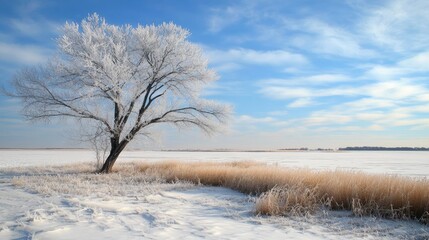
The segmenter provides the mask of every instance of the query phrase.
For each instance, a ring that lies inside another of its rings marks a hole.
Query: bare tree
[[[195,126],[209,133],[216,131],[229,115],[229,106],[203,99],[199,96],[203,87],[217,78],[215,72],[209,69],[200,47],[187,41],[190,32],[172,23],[164,23],[158,26],[153,25],[133,27],[129,25],[119,26],[107,24],[103,18],[94,13],[82,21],[80,25],[76,23],[66,23],[63,28],[63,33],[58,40],[58,55],[42,66],[23,69],[15,76],[12,82],[14,89],[10,94],[22,100],[24,115],[31,120],[46,119],[62,117],[88,122],[87,126],[95,126],[94,139],[98,136],[107,136],[110,142],[110,151],[99,171],[104,174],[110,172],[117,158],[127,145],[131,141],[139,134],[149,134],[149,126],[161,123],[173,124],[178,127]]]

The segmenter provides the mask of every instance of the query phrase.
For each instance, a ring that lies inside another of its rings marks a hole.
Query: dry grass
[[[257,214],[274,215],[302,216],[306,216],[315,212],[322,206],[321,201],[318,196],[317,189],[315,188],[309,188],[302,185],[292,186],[286,186],[277,186],[266,192],[261,194],[256,201],[256,206],[255,206]]]
[[[142,164],[138,166],[140,171],[150,174],[155,174],[168,181],[184,180],[199,184],[228,187],[249,194],[259,195],[256,212],[263,214],[284,215],[305,215],[328,203],[333,210],[340,209],[351,210],[356,216],[369,215],[397,219],[418,219],[423,222],[429,223],[429,182],[425,180],[418,180],[404,177],[383,175],[375,175],[350,171],[312,171],[308,169],[291,169],[248,162],[218,163],[207,162],[197,163],[161,162],[163,163]]]
[[[118,164],[112,174],[94,174],[94,166],[89,164],[77,164],[56,166],[40,167],[26,167],[10,168],[6,170],[0,169],[0,173],[12,176],[12,184],[26,189],[30,191],[50,196],[54,195],[91,196],[99,197],[104,199],[113,196],[133,196],[138,193],[144,195],[159,192],[166,189],[186,189],[194,186],[194,184],[183,181],[172,184],[167,184],[165,180],[160,178],[156,175],[142,174],[139,167],[138,169],[135,164]]]

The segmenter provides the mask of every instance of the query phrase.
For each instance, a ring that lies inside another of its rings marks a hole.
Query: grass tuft
[[[150,174],[155,174],[169,182],[180,180],[188,181],[198,184],[227,187],[248,194],[259,195],[256,205],[256,212],[260,214],[279,215],[303,215],[310,214],[320,208],[328,207],[333,210],[350,210],[357,216],[364,216],[368,215],[393,219],[417,219],[429,225],[429,183],[426,179],[422,180],[397,176],[379,175],[350,171],[314,171],[307,169],[295,169],[264,165],[259,163],[249,162],[217,163],[210,162],[188,163],[182,163],[171,161],[158,163],[145,163],[137,166],[140,171]]]
[[[261,194],[257,199],[255,208],[257,214],[270,215],[293,216],[298,216],[302,217],[316,212],[321,207],[320,200],[318,197],[317,188],[309,188],[301,185],[293,186],[277,186],[266,192]]]

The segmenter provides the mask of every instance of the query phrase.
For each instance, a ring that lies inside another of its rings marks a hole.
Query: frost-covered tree
[[[76,23],[66,23],[63,27],[63,33],[58,39],[58,54],[42,66],[23,69],[17,73],[12,82],[14,89],[10,94],[22,100],[24,116],[32,120],[58,118],[73,118],[84,123],[80,125],[91,129],[93,139],[107,138],[110,145],[109,153],[99,172],[109,173],[117,158],[127,145],[139,134],[149,134],[149,127],[161,123],[172,124],[178,127],[195,126],[209,133],[215,131],[224,123],[229,111],[226,105],[203,99],[199,95],[203,87],[216,79],[216,73],[208,68],[206,59],[202,54],[200,47],[187,41],[190,32],[172,23],[164,23],[157,26],[153,25],[133,27],[129,25],[122,26],[110,25],[95,13],[82,21],[80,25]]]

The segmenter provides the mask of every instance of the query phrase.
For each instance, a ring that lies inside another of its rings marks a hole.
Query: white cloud
[[[272,99],[292,101],[288,107],[296,107],[307,106],[318,103],[321,110],[311,112],[305,117],[293,119],[295,123],[313,129],[324,129],[344,131],[377,131],[400,126],[405,126],[414,129],[427,128],[429,118],[423,116],[429,112],[428,100],[429,94],[429,87],[427,83],[427,78],[398,78],[392,73],[392,80],[376,81],[369,81],[365,80],[353,81],[346,76],[322,75],[290,79],[268,79],[259,81],[260,93],[267,97]],[[399,68],[418,65],[425,59],[426,54],[419,54],[418,57],[411,57],[392,65]],[[331,83],[324,85],[311,83],[317,81],[328,81],[328,79],[336,80]],[[320,100],[325,97],[335,97],[336,103]],[[401,74],[406,71],[400,70]]]
[[[364,91],[372,90],[370,86],[361,87],[349,86],[332,86],[321,88],[317,86],[288,86],[272,84],[265,84],[260,83],[261,88],[258,92],[265,96],[272,99],[276,99],[280,100],[285,99],[304,98],[308,99],[313,98],[327,97],[340,96],[365,96],[370,95],[369,93]],[[374,94],[377,93],[375,89],[374,91],[373,89]]]
[[[17,34],[32,37],[32,38],[45,37],[57,35],[60,31],[62,25],[56,22],[41,18],[37,19],[29,18],[21,18],[19,19],[10,19],[9,21],[10,27],[14,30],[16,35]]]
[[[2,38],[0,45],[0,61],[7,63],[31,65],[45,62],[53,53],[54,41],[54,37],[58,35],[62,24],[40,17],[30,17],[25,13],[30,13],[29,16],[34,11],[41,7],[40,3],[36,2],[22,7],[21,17],[10,18],[3,20],[9,29],[7,29],[7,38]]]
[[[342,16],[337,17],[321,14],[310,6],[299,8],[290,16],[283,13],[287,3],[282,4],[279,8],[269,12],[257,5],[251,4],[242,8],[227,9],[223,15],[218,11],[218,16],[235,15],[230,19],[224,19],[218,30],[239,23],[245,30],[228,37],[228,41],[233,38],[240,43],[250,43],[242,46],[253,46],[253,42],[264,46],[281,46],[282,51],[266,51],[237,48],[223,51],[211,50],[211,60],[218,65],[223,62],[230,64],[236,69],[245,69],[244,65],[259,65],[282,66],[284,75],[274,75],[272,79],[261,80],[256,84],[259,93],[267,98],[283,101],[288,108],[288,127],[302,125],[310,129],[320,128],[356,131],[378,131],[397,126],[428,127],[426,120],[413,120],[427,118],[427,103],[429,99],[428,75],[429,71],[429,13],[429,2],[422,0],[393,0],[380,2],[356,2],[355,12],[340,22]],[[301,65],[295,65],[285,59],[294,59],[283,52],[291,53],[291,49],[305,60]],[[285,121],[261,118],[256,118],[254,122],[281,126]],[[308,112],[292,109],[318,104],[319,111]],[[267,113],[278,118],[282,118],[281,110]],[[339,6],[349,10],[349,6],[336,3],[329,7]],[[307,116],[296,118],[296,111]],[[320,73],[311,76],[310,71]],[[251,25],[251,30],[246,28]]]
[[[409,72],[429,72],[429,51],[425,51],[406,59],[399,62],[398,65],[399,66],[405,69]]]
[[[274,86],[266,85],[268,86],[264,86],[258,91],[267,97],[269,98],[276,99],[287,99],[302,98],[321,97],[320,93],[316,90],[311,88],[301,87],[292,87],[278,86]]]
[[[207,48],[205,52],[209,58],[209,62],[218,65],[222,66],[226,64],[250,64],[261,65],[284,66],[290,66],[288,65],[296,66],[303,65],[308,63],[308,61],[303,55],[289,52],[284,50],[279,50],[259,51],[251,49],[238,48],[226,50],[219,50],[215,49]]]
[[[393,108],[382,108],[378,109],[364,108],[352,108],[349,106],[358,105],[357,102],[364,102],[360,100],[346,103],[322,110],[316,111],[312,113],[307,117],[298,120],[302,126],[313,127],[319,127],[319,129],[325,129],[333,131],[334,129],[341,130],[365,130],[373,130],[375,131],[382,130],[393,127],[409,126],[418,129],[422,127],[425,128],[429,127],[429,118],[419,117],[418,113],[429,113],[429,105],[402,106]],[[361,127],[365,124],[370,127]]]
[[[278,111],[272,111],[268,113],[268,115],[277,116],[284,116],[289,114],[289,112],[285,110],[280,110]]]
[[[386,81],[384,80],[394,80],[407,75],[412,74],[429,73],[429,51],[424,51],[400,61],[397,63],[389,65],[375,65],[369,68],[365,74],[365,77],[370,79]]]
[[[259,129],[265,129],[269,127],[278,129],[290,126],[295,124],[295,120],[285,120],[281,118],[288,114],[284,111],[276,111],[269,114],[273,116],[261,117],[257,117],[249,115],[239,115],[234,118],[234,127],[237,131],[237,129],[245,129],[255,131]]]
[[[381,131],[385,129],[383,127],[379,125],[361,126],[355,126],[351,125],[353,126],[346,126],[331,128],[324,128],[323,130],[328,132],[331,131],[349,131],[354,132],[371,131]]]
[[[309,106],[314,104],[314,102],[309,98],[300,98],[296,100],[289,104],[288,105],[289,108],[297,108]]]
[[[243,11],[241,9],[234,7],[228,6],[230,7],[228,7],[224,9],[212,9],[212,14],[208,20],[209,30],[211,32],[216,33],[223,30],[226,27],[236,22],[242,18]]]
[[[359,112],[355,115],[356,117],[356,119],[366,121],[373,121],[383,119],[385,117],[385,113],[384,113],[381,111],[378,111],[374,112]]]
[[[47,48],[34,45],[17,44],[0,42],[0,61],[8,63],[19,64],[36,64],[45,62],[52,54],[53,52],[52,50]]]
[[[393,125],[398,126],[419,126],[417,125],[423,126],[421,125],[429,127],[429,119],[403,119],[405,120],[400,120],[393,122]]]
[[[423,105],[403,106],[402,106],[395,108],[391,111],[391,116],[392,114],[394,118],[406,118],[411,117],[417,114],[418,115],[419,114],[422,116],[426,116],[423,114],[425,114],[429,113],[429,106],[428,104],[424,105],[423,103]],[[425,117],[428,119],[429,119],[429,118]]]
[[[227,38],[242,42],[261,42],[265,44],[269,43],[287,47],[296,47],[308,52],[331,56],[336,56],[348,58],[379,58],[394,51],[403,54],[410,50],[417,51],[426,49],[429,45],[429,15],[427,11],[429,7],[429,2],[425,0],[392,0],[380,2],[354,2],[345,7],[340,3],[333,3],[331,7],[343,7],[354,10],[354,14],[340,23],[335,21],[336,16],[328,17],[320,14],[320,9],[315,9],[311,7],[302,8],[295,6],[295,15],[291,17],[284,13],[285,9],[292,6],[285,2],[270,4],[252,1],[248,1],[212,11],[209,19],[209,28],[213,32],[217,32],[228,26],[239,23],[243,27],[252,26],[250,36],[241,32]]]
[[[30,15],[35,13],[46,5],[47,1],[39,0],[34,0],[30,2],[21,2],[23,3],[17,2],[16,6],[16,10],[18,11],[21,16],[25,16]]]
[[[426,94],[422,94],[419,96],[417,96],[417,99],[420,101],[425,102],[429,102],[429,93],[424,93]]]
[[[376,52],[370,49],[363,47],[356,35],[344,29],[332,25],[320,20],[316,19],[293,20],[285,19],[284,22],[289,30],[299,30],[301,33],[292,37],[291,44],[304,50],[318,53],[351,58],[365,58],[378,56]]]
[[[216,81],[211,83],[202,90],[204,91],[200,94],[204,96],[225,95],[233,95],[235,96],[243,94],[242,89],[241,82],[237,81],[225,81],[219,80],[221,81]]]
[[[429,92],[429,89],[427,89],[422,85],[400,81],[391,81],[387,82],[382,82],[369,85],[361,87],[363,91],[360,95],[369,96],[376,98],[380,98],[397,100],[410,99],[416,99],[415,97]]]
[[[268,4],[264,1],[256,0],[247,0],[243,1],[234,1],[228,2],[228,6],[217,8],[210,9],[210,11],[207,18],[208,30],[213,33],[217,33],[232,25],[239,23],[242,28],[244,23],[252,24],[253,29],[261,19],[265,17],[264,13],[269,11],[272,12],[273,7],[276,8],[277,4]]]
[[[225,63],[217,63],[219,64],[212,63],[214,64],[213,69],[217,71],[218,72],[229,72],[237,70],[242,69],[242,66],[240,64],[232,62],[229,62]]]
[[[270,117],[264,117],[260,118],[254,117],[247,115],[240,115],[242,116],[238,116],[235,121],[237,122],[235,123],[245,123],[249,124],[266,123],[273,123],[278,121],[274,118]]]
[[[260,80],[258,85],[262,87],[265,85],[288,86],[296,86],[303,85],[307,86],[312,85],[323,85],[348,82],[353,80],[352,78],[346,75],[342,74],[320,74],[316,75],[313,75],[297,77],[281,79],[266,79]]]
[[[269,98],[276,99],[312,98],[324,97],[341,96],[351,97],[354,96],[367,97],[381,99],[402,100],[407,99],[416,101],[420,101],[426,97],[429,93],[429,89],[424,85],[411,82],[406,80],[388,81],[355,85],[334,86],[330,85],[326,87],[307,85],[290,86],[285,84],[281,81],[263,80],[257,84],[261,88],[259,92]]]
[[[366,47],[361,41],[360,35],[348,29],[328,23],[320,19],[308,16],[315,15],[310,12],[306,15],[292,18],[286,17],[282,9],[286,8],[289,4],[285,2],[266,4],[265,2],[245,1],[238,5],[234,4],[221,9],[212,10],[208,24],[208,28],[212,33],[216,33],[231,25],[239,23],[243,29],[251,25],[251,36],[242,33],[238,33],[228,37],[228,39],[238,43],[255,41],[278,46],[298,47],[302,50],[326,55],[339,56],[350,58],[365,58],[377,56],[376,51]]]
[[[394,100],[388,99],[381,99],[370,97],[366,97],[353,101],[344,103],[340,105],[340,106],[345,108],[358,110],[361,111],[366,111],[375,109],[392,108],[397,106],[397,105]]]
[[[400,68],[396,67],[390,67],[379,65],[378,65],[371,67],[366,73],[366,77],[372,80],[391,80],[395,78],[404,74],[404,70]]]
[[[303,79],[305,79],[309,82],[318,83],[335,83],[339,82],[350,81],[351,79],[350,77],[342,74],[319,74],[321,75],[316,75],[310,76],[307,78],[304,77]]]
[[[323,111],[318,111],[320,112],[315,112],[313,113],[302,121],[304,125],[308,126],[321,125],[331,125],[344,124],[349,123],[353,121],[353,117],[345,114],[339,113],[329,112],[331,113],[327,114]]]
[[[387,48],[399,52],[425,48],[429,45],[429,17],[428,11],[429,7],[429,2],[425,0],[392,0],[384,2],[387,4],[376,6],[367,6],[363,9],[364,15],[359,26],[359,30],[365,37],[367,41],[374,43],[383,48]]]

